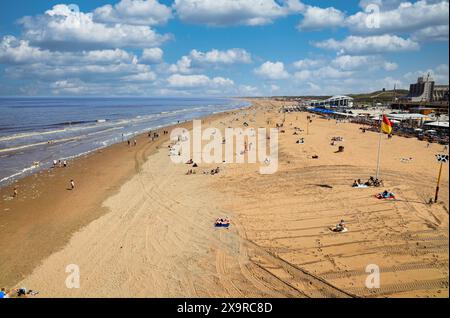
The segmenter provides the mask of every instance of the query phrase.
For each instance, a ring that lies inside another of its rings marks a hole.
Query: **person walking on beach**
[[[130,140],[127,141],[129,148],[131,145],[131,144]]]
[[[63,162],[63,166],[66,167],[67,167],[67,162],[65,159]]]
[[[13,198],[16,198],[18,195],[18,191],[17,187],[14,187],[13,192]]]
[[[70,189],[73,190],[74,190],[75,186],[75,183],[73,179],[71,179],[70,182]]]
[[[137,141],[138,140],[134,139],[134,146],[137,146]]]

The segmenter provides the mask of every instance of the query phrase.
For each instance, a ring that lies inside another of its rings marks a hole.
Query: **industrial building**
[[[404,98],[411,102],[435,102],[448,101],[449,85],[435,85],[434,80],[430,77],[429,73],[426,78],[424,77],[419,77],[416,83],[410,85],[409,94]]]

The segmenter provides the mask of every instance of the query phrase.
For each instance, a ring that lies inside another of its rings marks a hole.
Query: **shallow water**
[[[70,159],[103,147],[125,140],[143,132],[163,126],[201,117],[206,115],[247,106],[248,102],[231,99],[215,99],[199,98],[195,99],[179,98],[0,98],[0,186],[11,182],[21,177],[50,166],[53,160]],[[39,162],[39,166],[35,166],[34,162]]]

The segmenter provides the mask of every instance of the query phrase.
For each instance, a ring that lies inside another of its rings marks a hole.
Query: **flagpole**
[[[376,175],[375,179],[379,179],[380,165],[381,155],[381,151],[382,133],[382,123],[384,112],[384,110],[380,118],[380,122],[379,141],[378,149],[377,164]]]
[[[438,199],[439,190],[440,186],[440,183],[442,171],[443,162],[441,160],[440,164],[440,167],[438,176],[436,189],[435,192],[435,197],[434,202],[437,203]]]

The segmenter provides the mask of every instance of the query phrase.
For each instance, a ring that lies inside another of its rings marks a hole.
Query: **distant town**
[[[382,90],[366,94],[356,94],[329,96],[301,96],[289,97],[283,96],[274,98],[280,101],[297,101],[297,106],[284,106],[284,112],[290,112],[304,110],[337,119],[343,119],[369,125],[371,129],[377,129],[382,114],[386,115],[395,124],[394,133],[408,137],[416,137],[422,140],[444,144],[448,144],[449,140],[448,134],[449,122],[448,108],[449,96],[449,85],[437,85],[430,74],[418,78],[416,83],[410,84],[409,90],[399,89],[387,90],[383,88]]]

